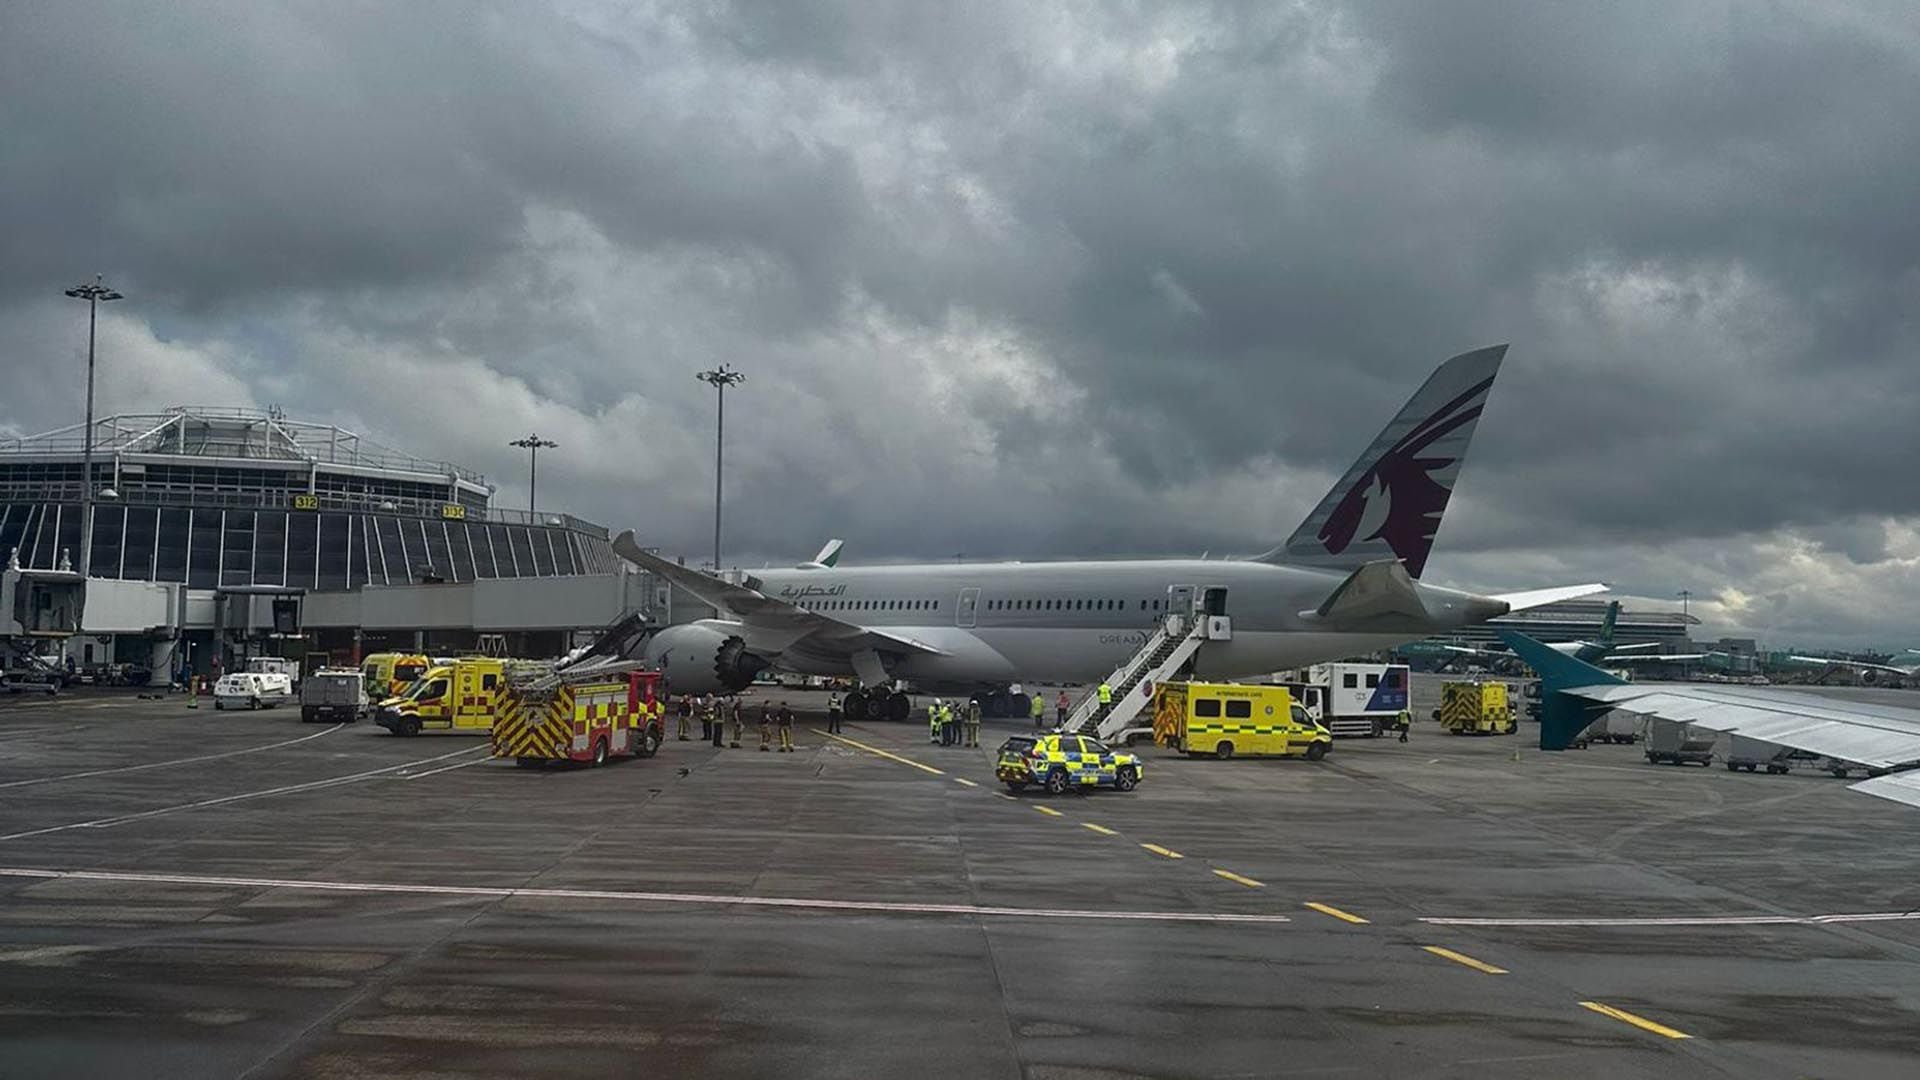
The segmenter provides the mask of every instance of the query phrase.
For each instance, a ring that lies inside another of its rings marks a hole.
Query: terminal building
[[[0,441],[0,554],[13,574],[46,586],[32,603],[18,590],[13,629],[41,640],[72,634],[61,646],[78,669],[122,665],[168,674],[226,671],[245,654],[326,651],[344,663],[380,648],[470,650],[482,635],[498,635],[508,648],[537,655],[563,651],[574,635],[650,605],[654,583],[613,555],[606,527],[565,514],[492,507],[494,487],[476,471],[395,451],[338,426],[289,420],[278,410],[185,407],[97,419],[93,432],[93,526],[90,546],[84,541],[85,426]],[[59,625],[67,606],[51,593],[65,582],[86,584],[77,625]]]

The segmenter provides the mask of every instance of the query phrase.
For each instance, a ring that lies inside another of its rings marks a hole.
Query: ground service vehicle
[[[278,657],[256,656],[248,659],[244,671],[251,673],[284,675],[288,678],[290,685],[297,689],[301,679],[300,662]]]
[[[397,735],[416,735],[425,730],[443,730],[485,734],[491,731],[506,689],[505,668],[500,659],[479,657],[459,659],[450,664],[430,668],[404,693],[382,702],[375,714],[375,721]]]
[[[401,694],[433,665],[427,656],[419,654],[397,653],[378,653],[367,656],[362,663],[362,670],[370,699],[377,703]]]
[[[1142,764],[1134,754],[1110,749],[1097,739],[1070,733],[1046,733],[1034,735],[1015,735],[1001,745],[996,766],[996,777],[1015,793],[1032,784],[1044,785],[1049,794],[1059,794],[1073,788],[1110,786],[1119,791],[1131,791],[1142,776]]]
[[[493,756],[513,758],[518,766],[531,767],[558,761],[599,764],[611,756],[651,757],[664,739],[664,703],[656,695],[661,674],[650,670],[584,676],[592,681],[544,687],[508,687],[492,730]]]
[[[1391,729],[1398,715],[1409,703],[1409,665],[1403,664],[1369,663],[1329,663],[1312,665],[1307,671],[1307,682],[1298,685],[1286,684],[1295,691],[1295,699],[1335,737],[1376,737]]]
[[[1592,742],[1632,745],[1640,739],[1639,722],[1633,715],[1615,711],[1609,713],[1589,726],[1584,734]]]
[[[216,682],[213,692],[214,707],[218,710],[228,708],[247,708],[251,709],[270,708],[293,699],[290,681],[285,674],[237,672],[224,675]]]
[[[1510,735],[1518,728],[1506,684],[1498,681],[1475,682],[1467,681],[1449,681],[1442,685],[1442,705],[1435,713],[1435,717],[1448,732],[1457,735]]]
[[[1169,682],[1156,686],[1154,705],[1154,741],[1192,756],[1211,755],[1223,759],[1238,756],[1301,756],[1318,761],[1331,749],[1332,735],[1293,700],[1288,687],[1263,685]]]
[[[351,668],[320,668],[309,673],[301,683],[300,698],[303,722],[331,720],[351,723],[359,720],[367,713],[369,704],[361,672]]]
[[[1714,758],[1713,747],[1716,736],[1713,732],[1697,730],[1688,724],[1656,719],[1649,723],[1646,757],[1650,763],[1665,763],[1680,765],[1691,763],[1710,766]]]

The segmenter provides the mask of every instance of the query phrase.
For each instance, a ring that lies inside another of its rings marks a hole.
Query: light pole
[[[536,512],[537,472],[537,454],[539,449],[558,447],[556,442],[542,438],[535,433],[531,433],[526,437],[512,441],[507,445],[529,449],[529,511],[530,517]]]
[[[745,374],[731,369],[723,364],[716,369],[697,373],[697,378],[714,386],[717,396],[715,503],[714,546],[713,561],[715,574],[719,575],[721,571],[722,456],[724,435],[724,392],[728,387],[738,385],[747,380]]]
[[[94,526],[94,479],[92,473],[93,424],[95,391],[95,349],[98,303],[123,299],[123,295],[104,284],[103,275],[96,274],[94,282],[63,290],[67,297],[86,300],[89,304],[89,329],[87,363],[87,389],[83,451],[83,483],[82,502],[83,524],[79,567],[83,579],[90,575],[92,537]]]
[[[1678,592],[1677,595],[1682,601],[1683,605],[1683,619],[1690,618],[1690,598],[1692,594],[1690,590],[1684,589]]]

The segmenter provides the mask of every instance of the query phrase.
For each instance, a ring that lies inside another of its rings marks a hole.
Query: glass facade
[[[499,577],[537,577],[610,572],[617,563],[606,538],[558,526],[457,521],[387,514],[210,507],[191,508],[101,504],[96,509],[91,571],[95,577],[183,582],[193,587],[280,586],[318,590],[416,583],[429,574],[452,583]],[[64,551],[78,569],[82,521],[79,503],[0,502],[0,560],[17,549],[22,566],[53,569]]]

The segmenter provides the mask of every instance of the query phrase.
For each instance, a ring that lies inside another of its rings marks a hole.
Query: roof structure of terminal
[[[94,422],[93,451],[96,460],[117,455],[160,456],[348,469],[447,478],[493,493],[482,473],[449,462],[423,458],[390,448],[354,431],[331,425],[289,419],[277,409],[194,406],[174,406],[157,413],[125,413],[99,418]],[[78,461],[84,454],[86,424],[80,423],[37,434],[0,439],[0,457],[44,461]]]

